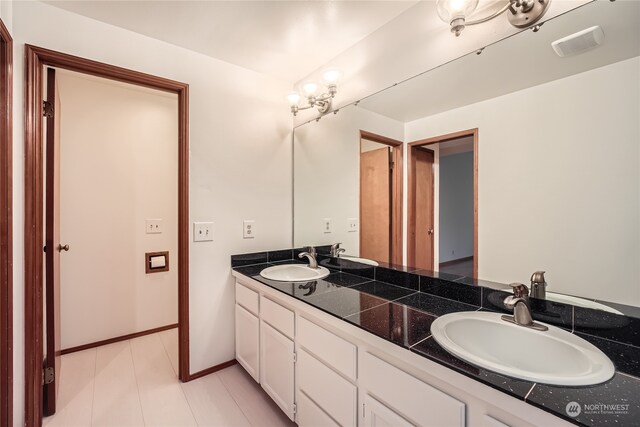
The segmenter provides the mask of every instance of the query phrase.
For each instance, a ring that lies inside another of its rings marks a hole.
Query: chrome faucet
[[[532,274],[531,279],[531,296],[535,298],[542,299],[546,299],[546,291],[547,283],[544,276],[545,271],[537,271]]]
[[[330,256],[333,257],[339,257],[340,254],[345,252],[345,249],[341,248],[340,247],[341,243],[336,243],[332,245],[330,251]]]
[[[309,245],[306,252],[301,252],[297,257],[302,258],[306,257],[309,261],[309,267],[314,269],[318,269],[318,265],[316,257],[316,251],[314,247],[310,246]]]
[[[529,290],[526,285],[519,283],[511,283],[510,285],[513,290],[513,294],[506,297],[504,301],[504,306],[509,309],[513,309],[514,314],[513,316],[505,315],[500,316],[502,320],[513,323],[520,326],[531,328],[542,331],[548,330],[548,327],[534,322],[532,318],[531,310],[529,302]]]

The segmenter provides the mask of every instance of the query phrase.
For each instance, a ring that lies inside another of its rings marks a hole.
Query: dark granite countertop
[[[269,258],[271,262],[233,267],[233,270],[378,336],[412,352],[449,368],[578,425],[595,426],[605,425],[640,426],[640,348],[627,345],[622,345],[610,340],[574,332],[589,341],[609,356],[616,366],[616,375],[606,383],[593,386],[577,387],[567,387],[538,384],[505,376],[470,364],[448,353],[431,337],[430,326],[437,317],[451,312],[486,310],[497,311],[486,296],[476,305],[421,292],[419,287],[409,283],[393,284],[382,281],[395,282],[396,277],[368,277],[350,274],[336,268],[327,278],[305,282],[280,282],[266,279],[260,276],[260,271],[267,267],[284,263],[296,263],[298,260]],[[576,403],[580,406],[580,413],[569,417],[567,408]],[[557,325],[572,330],[564,325],[564,313],[559,313]]]

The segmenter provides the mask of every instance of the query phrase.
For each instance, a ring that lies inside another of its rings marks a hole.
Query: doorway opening
[[[414,268],[477,278],[478,266],[478,129],[471,129],[409,143],[409,188],[408,203],[409,207],[407,245],[408,264]]]
[[[55,164],[56,153],[47,142],[56,140],[55,102],[47,105],[43,101],[55,94],[55,69],[78,73],[89,78],[102,78],[135,86],[143,90],[153,89],[177,96],[176,132],[174,138],[176,157],[173,189],[164,189],[174,193],[177,201],[176,217],[177,253],[172,258],[171,270],[177,271],[177,318],[178,376],[181,381],[189,381],[188,328],[188,102],[188,85],[182,83],[32,46],[26,45],[26,105],[25,148],[26,152],[25,183],[25,334],[26,425],[40,426],[43,415],[55,399],[55,390],[59,382],[55,366],[63,349],[55,345],[55,335],[44,336],[45,326],[55,325],[59,312],[51,302],[55,300],[56,293],[54,288],[57,258],[70,248],[53,232],[58,224],[44,224],[52,220],[51,211],[57,209],[55,197],[49,187],[58,178],[50,166]],[[108,257],[95,253],[97,261],[108,263]],[[102,340],[88,344],[94,347],[111,340]],[[46,365],[43,366],[45,344],[48,348]],[[44,261],[47,256],[54,259],[51,264]],[[116,340],[131,338],[131,336],[119,336]],[[77,350],[83,346],[76,346],[66,352]],[[47,384],[43,392],[43,374]],[[47,237],[44,255],[45,230]],[[50,89],[45,97],[45,89]],[[45,366],[54,370],[44,370]]]
[[[403,232],[402,217],[402,186],[403,142],[362,130],[360,134],[360,216],[359,257],[384,263],[402,265],[402,236]]]

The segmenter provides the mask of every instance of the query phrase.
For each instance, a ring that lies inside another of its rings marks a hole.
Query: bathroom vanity
[[[439,316],[449,313],[490,309],[424,292],[408,287],[413,279],[407,278],[403,287],[372,279],[390,274],[384,267],[372,267],[320,255],[320,263],[332,272],[327,278],[306,282],[284,282],[265,279],[259,273],[267,267],[297,261],[280,260],[283,251],[242,256],[234,259],[233,274],[236,280],[236,359],[297,425],[359,426],[514,426],[518,425],[559,426],[573,422],[584,425],[601,425],[605,420],[631,426],[640,416],[637,398],[640,393],[640,380],[620,372],[604,384],[582,387],[550,386],[516,379],[474,366],[449,354],[431,338],[430,324]],[[626,410],[616,415],[569,416],[566,408],[571,401],[585,405],[595,403],[626,405]],[[398,277],[409,273],[395,271]]]

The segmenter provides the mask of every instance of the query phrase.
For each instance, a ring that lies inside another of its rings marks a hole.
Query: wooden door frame
[[[478,133],[478,128],[475,128],[419,140],[409,143],[408,152],[408,188],[409,186],[408,209],[407,264],[410,265],[415,264],[415,232],[411,233],[415,228],[416,221],[415,210],[415,200],[412,196],[415,192],[415,179],[414,166],[412,161],[414,157],[414,150],[430,145],[470,136],[473,138],[473,208],[474,215],[473,224],[473,274],[474,278],[478,278]]]
[[[12,125],[13,43],[12,36],[0,18],[0,98],[2,102],[0,106],[0,142],[5,143],[0,146],[0,272],[0,315],[2,316],[0,332],[0,346],[3,350],[0,353],[0,425],[12,426],[13,422],[13,292],[13,277],[12,190]]]
[[[363,139],[375,142],[392,147],[392,153],[394,164],[394,170],[391,178],[392,182],[392,191],[391,228],[392,232],[391,247],[391,256],[390,263],[399,265],[403,264],[403,198],[403,158],[404,142],[363,130],[360,130],[360,154]],[[362,201],[359,196],[359,216],[361,219],[362,207]],[[362,171],[360,165],[360,177],[362,177]]]
[[[43,234],[43,128],[42,123],[43,67],[50,66],[177,94],[178,98],[178,259],[178,312],[179,380],[186,381],[190,380],[189,363],[189,232],[188,224],[189,188],[189,85],[183,83],[123,68],[25,44],[25,341],[25,422],[27,426],[41,426],[43,411],[42,390],[43,342],[43,258],[42,254]]]

